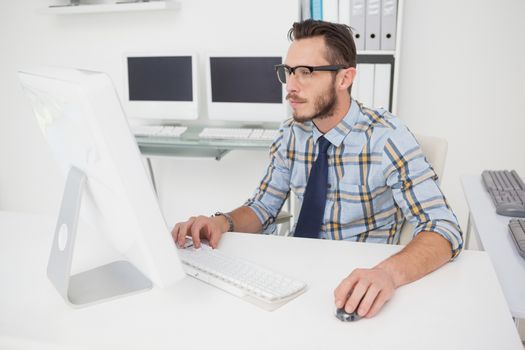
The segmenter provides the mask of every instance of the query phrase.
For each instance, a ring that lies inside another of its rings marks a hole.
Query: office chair
[[[438,182],[440,181],[443,175],[448,145],[447,141],[445,139],[431,136],[415,135],[416,139],[420,145],[423,152],[427,160],[432,166],[438,177]],[[291,223],[293,215],[289,212],[285,210],[282,210],[276,219],[277,227],[277,235],[286,236],[290,235],[291,229]],[[407,244],[412,238],[413,227],[409,222],[405,222],[402,227],[401,231],[399,244]],[[294,209],[294,204],[290,206]],[[293,209],[290,211],[294,212]]]
[[[293,215],[289,212],[286,210],[281,210],[278,215],[275,221],[277,225],[276,231],[277,235],[284,236],[289,236],[291,232],[291,228]],[[290,200],[289,198],[288,201]]]

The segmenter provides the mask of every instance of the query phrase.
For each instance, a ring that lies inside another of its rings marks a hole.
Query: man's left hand
[[[396,286],[393,278],[390,273],[381,268],[376,267],[371,269],[355,269],[349,276],[344,279],[334,291],[335,303],[337,308],[344,308],[346,312],[351,313],[357,309],[358,314],[362,317],[372,317],[377,314],[386,302],[393,297]]]

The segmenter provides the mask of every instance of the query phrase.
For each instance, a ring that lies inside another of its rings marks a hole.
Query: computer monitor
[[[124,78],[125,84],[125,110],[129,118],[145,120],[190,120],[198,118],[197,77],[197,60],[195,54],[171,53],[146,53],[139,54],[126,54]]]
[[[83,306],[150,288],[152,283],[162,287],[170,286],[184,275],[176,248],[162,214],[135,141],[110,78],[104,73],[76,69],[40,68],[20,71],[18,75],[24,91],[29,98],[35,115],[47,142],[63,173],[67,178],[48,266],[48,276],[59,292],[67,302],[75,306]],[[108,264],[70,277],[71,264],[78,223],[84,222],[104,235],[111,244],[121,261]]]
[[[287,109],[285,102],[285,91],[282,85],[278,80],[275,71],[274,66],[282,63],[282,56],[260,55],[209,55],[207,59],[207,96],[208,116],[209,120],[233,121],[259,124],[267,122],[279,123],[286,119]]]

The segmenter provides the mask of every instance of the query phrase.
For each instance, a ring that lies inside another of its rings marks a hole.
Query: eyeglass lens
[[[302,83],[306,82],[309,77],[311,76],[311,72],[308,68],[304,67],[296,67],[293,72],[295,76],[296,79],[301,83]],[[288,67],[284,66],[279,66],[277,69],[277,73],[279,81],[284,84],[286,84],[288,78],[291,73],[291,71]]]

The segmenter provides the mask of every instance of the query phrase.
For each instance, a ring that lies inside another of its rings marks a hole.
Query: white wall
[[[459,180],[462,174],[478,174],[484,169],[515,169],[525,178],[525,111],[522,104],[525,98],[525,59],[525,40],[522,35],[525,31],[525,2],[521,0],[505,0],[496,2],[485,0],[431,0],[406,0],[405,5],[398,112],[399,116],[405,120],[414,132],[445,137],[450,145],[442,185],[446,195],[465,228],[468,211]]]
[[[38,64],[77,66],[108,71],[121,91],[122,84],[121,53],[127,51],[183,49],[194,49],[200,52],[238,50],[286,50],[286,31],[295,17],[297,1],[184,0],[180,11],[61,16],[35,14],[35,10],[48,3],[40,0],[6,2],[0,12],[0,202],[0,209],[48,213],[57,212],[63,183],[18,84],[15,73],[18,68]],[[466,223],[466,209],[458,177],[465,173],[478,173],[485,168],[515,168],[525,176],[525,138],[520,137],[525,125],[525,113],[520,105],[525,95],[522,85],[525,77],[525,43],[523,39],[525,4],[522,0],[504,0],[496,3],[486,0],[405,0],[398,113],[416,133],[444,136],[449,142],[449,155],[443,183],[444,190],[462,222]],[[162,194],[161,201],[168,221],[173,222],[195,213],[209,214],[217,209],[228,210],[242,203],[253,191],[265,166],[267,152],[237,152],[228,155],[220,162],[210,159],[189,159],[155,158],[154,165]]]
[[[41,14],[34,12],[53,1],[30,0],[6,3],[0,12],[0,77],[0,182],[0,209],[50,213],[55,213],[58,209],[64,180],[59,177],[58,171],[36,124],[27,101],[22,94],[16,75],[17,69],[33,65],[50,65],[73,66],[109,72],[122,96],[123,78],[122,57],[125,52],[180,50],[193,50],[202,55],[200,67],[204,68],[204,55],[208,52],[234,52],[243,53],[258,52],[285,53],[288,46],[286,33],[298,14],[297,1],[282,2],[278,0],[258,1],[228,0],[182,0],[182,10],[174,11],[61,16]],[[196,212],[210,213],[220,208],[231,208],[241,203],[251,195],[268,159],[267,152],[234,152],[219,163],[212,159],[154,159],[153,163],[158,175],[165,211],[169,222]],[[204,101],[205,87],[201,84],[199,100]],[[245,170],[239,170],[239,164],[244,164]],[[204,80],[203,68],[199,75]]]

